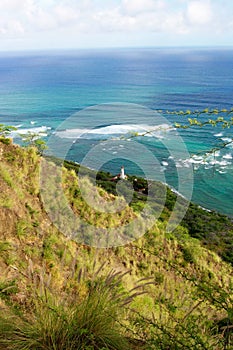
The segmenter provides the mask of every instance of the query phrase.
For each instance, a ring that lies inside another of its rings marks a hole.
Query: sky
[[[233,0],[227,0],[91,0],[0,0],[0,51],[59,49],[100,48],[124,47],[203,46],[233,46]]]

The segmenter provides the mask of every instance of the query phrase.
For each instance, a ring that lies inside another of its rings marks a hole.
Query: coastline
[[[193,201],[189,201],[189,203],[209,214],[218,215],[223,217],[227,217],[230,221],[233,221],[233,218],[228,215],[225,214],[215,210],[208,209]],[[185,196],[184,196],[180,193],[174,188],[166,183],[157,181],[155,182],[159,183],[167,187],[173,194],[182,198],[185,200],[187,200]],[[102,184],[105,182],[111,182],[111,178],[114,177],[114,174],[101,170],[101,172],[103,175],[104,179]],[[77,166],[79,169],[80,165],[78,162],[74,162],[71,160],[66,160],[64,163],[66,163],[77,168]],[[148,181],[144,178],[136,175],[129,175],[130,178],[135,178],[139,181]],[[95,177],[96,171],[99,172],[96,169],[92,168],[86,168],[88,173],[94,172],[92,178]],[[151,180],[147,180],[150,181],[154,182],[156,181]],[[76,170],[77,174],[78,172],[76,168]],[[66,166],[65,164],[63,165]]]

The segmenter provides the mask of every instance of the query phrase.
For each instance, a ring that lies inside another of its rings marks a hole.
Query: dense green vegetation
[[[232,219],[222,214],[212,211],[207,211],[194,203],[190,203],[188,210],[181,224],[186,229],[191,237],[198,238],[204,247],[217,253],[226,261],[233,264],[233,223]],[[129,176],[128,179],[132,184],[135,190],[133,198],[130,205],[135,211],[140,211],[145,203],[149,203],[154,206],[159,203],[160,194],[163,190],[164,184],[153,182],[147,183],[146,179],[134,176]],[[101,171],[96,175],[96,183],[109,193],[117,195],[116,188],[116,181],[111,181],[114,175]],[[160,218],[160,222],[166,222],[169,218],[176,201],[177,196],[170,188],[166,188],[166,200],[164,208]],[[78,175],[79,166],[73,162],[65,160],[64,165],[67,169],[74,170]],[[94,179],[96,174],[87,168],[86,173],[90,179]],[[148,198],[148,186],[150,186],[150,192],[153,196],[153,198]]]
[[[146,349],[166,350],[185,349],[232,349],[233,345],[232,327],[233,323],[233,289],[231,245],[232,223],[230,219],[222,215],[208,212],[192,203],[180,226],[173,233],[166,233],[165,227],[177,196],[168,188],[165,208],[151,230],[142,237],[127,245],[104,249],[99,249],[78,243],[58,231],[44,210],[39,187],[39,167],[41,159],[35,147],[22,148],[11,143],[5,136],[0,146],[0,325],[0,349],[19,349],[23,350],[52,349],[56,350],[77,349]],[[119,225],[139,215],[146,201],[156,206],[160,202],[159,194],[163,185],[156,183],[148,184],[142,179],[129,178],[135,188],[134,197],[130,205],[117,215],[113,216],[93,210],[84,201],[79,190],[79,181],[76,175],[77,165],[66,161],[63,170],[63,188],[72,209],[77,215],[98,225]],[[116,183],[110,181],[112,175],[101,172],[97,176],[100,195],[110,202],[114,197]],[[147,198],[147,186],[154,186],[152,194],[156,195],[157,201]],[[89,177],[85,179],[87,186],[92,186],[93,174],[87,169]],[[51,170],[56,165],[51,161]]]

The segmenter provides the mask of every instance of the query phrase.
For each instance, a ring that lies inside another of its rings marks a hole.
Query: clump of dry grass
[[[17,312],[6,310],[0,314],[0,349],[15,350],[68,350],[87,349],[91,350],[100,349],[124,350],[129,348],[125,329],[122,323],[126,313],[125,305],[127,305],[138,295],[142,294],[141,285],[134,288],[129,292],[125,291],[122,284],[122,278],[130,271],[122,272],[110,271],[105,278],[101,276],[101,272],[104,266],[102,264],[97,271],[86,282],[88,286],[88,291],[84,298],[77,295],[59,296],[51,292],[48,281],[42,274],[39,283],[35,283],[35,288],[32,299],[30,302],[32,308],[25,311]],[[80,269],[78,276],[80,284],[83,278],[86,278],[85,273]]]

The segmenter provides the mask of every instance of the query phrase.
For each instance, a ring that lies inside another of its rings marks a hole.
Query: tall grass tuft
[[[121,280],[124,275],[115,272],[108,275],[106,279],[91,280],[88,293],[83,299],[65,298],[55,296],[45,287],[42,295],[37,295],[33,300],[32,309],[20,315],[12,312],[10,315],[9,310],[0,312],[0,350],[80,350],[122,350],[129,349],[129,345],[126,338],[124,328],[120,325],[124,316],[124,302],[130,296],[120,288]]]

